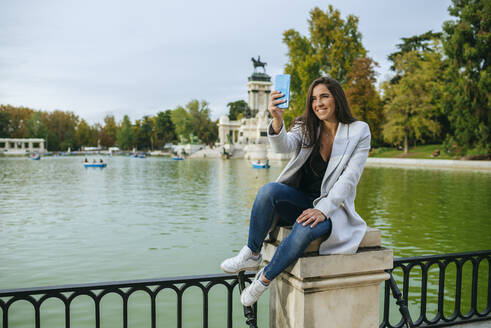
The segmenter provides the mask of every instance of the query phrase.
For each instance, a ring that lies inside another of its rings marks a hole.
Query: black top
[[[300,170],[300,177],[299,190],[315,198],[319,197],[323,178],[328,164],[329,159],[325,162],[320,154],[319,148],[315,147],[310,156],[304,164]]]

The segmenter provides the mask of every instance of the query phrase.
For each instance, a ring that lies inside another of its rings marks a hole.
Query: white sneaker
[[[256,303],[259,298],[264,292],[265,290],[269,288],[269,285],[264,285],[261,281],[260,283],[260,278],[264,269],[263,267],[256,275],[252,283],[248,287],[244,289],[240,297],[241,303],[245,306],[251,306]]]
[[[260,253],[257,259],[253,259],[253,254],[249,247],[246,244],[241,250],[235,257],[229,258],[223,261],[220,266],[223,271],[230,274],[234,274],[244,270],[255,271],[259,266],[260,262],[261,264],[262,257]]]

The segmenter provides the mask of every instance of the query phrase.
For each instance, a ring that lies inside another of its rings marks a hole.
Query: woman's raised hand
[[[278,91],[274,90],[276,91],[271,92],[270,97],[270,104],[268,108],[268,109],[271,114],[273,118],[273,121],[272,126],[275,133],[278,134],[281,130],[283,122],[283,109],[278,108],[277,105],[286,102],[286,100],[284,99],[277,99],[283,97],[284,95]]]

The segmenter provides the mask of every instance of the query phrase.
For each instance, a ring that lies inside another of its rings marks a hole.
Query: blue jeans
[[[317,225],[311,229],[310,225],[304,226],[296,222],[296,220],[304,210],[313,207],[313,197],[306,194],[296,189],[281,183],[268,183],[259,190],[254,202],[251,214],[248,242],[248,247],[254,252],[259,254],[263,242],[272,224],[275,214],[279,214],[278,226],[289,226],[293,225],[293,230],[279,245],[271,261],[265,268],[263,273],[268,280],[272,280],[286,268],[300,257],[311,242],[325,235],[329,236],[331,232],[332,226],[331,220],[327,219]]]

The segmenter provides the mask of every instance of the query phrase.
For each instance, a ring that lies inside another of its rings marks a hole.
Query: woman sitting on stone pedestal
[[[268,232],[276,226],[293,226],[292,232],[279,245],[270,263],[258,272],[254,280],[241,294],[241,303],[246,306],[254,304],[269,285],[272,280],[301,256],[312,241],[321,237],[327,237],[320,247],[319,254],[350,254],[355,253],[366,231],[366,223],[356,212],[354,206],[357,185],[363,170],[370,147],[370,130],[366,123],[353,118],[342,88],[338,82],[330,77],[322,77],[314,80],[309,89],[304,113],[294,121],[293,127],[287,133],[283,121],[283,110],[276,106],[285,101],[280,99],[283,95],[276,91],[271,92],[269,110],[273,118],[268,128],[268,137],[273,151],[280,153],[294,153],[293,157],[275,182],[267,184],[260,189],[255,199],[251,213],[248,242],[237,255],[222,262],[221,267],[226,273],[235,273],[245,270],[257,270],[262,258],[260,253],[263,242]]]

